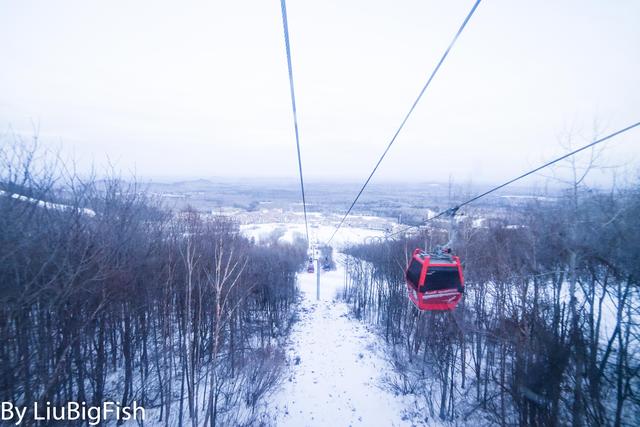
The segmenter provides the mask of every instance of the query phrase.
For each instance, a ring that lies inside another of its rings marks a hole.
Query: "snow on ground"
[[[298,283],[302,299],[299,308],[299,319],[292,330],[287,349],[288,366],[281,388],[274,393],[267,406],[268,422],[278,426],[386,426],[423,425],[422,420],[409,419],[406,415],[414,405],[412,397],[397,396],[384,388],[383,379],[393,368],[384,356],[384,346],[379,337],[364,324],[351,316],[347,305],[337,298],[337,293],[344,288],[345,272],[339,262],[337,271],[321,272],[320,300],[316,300],[316,275],[304,272],[298,274]],[[296,234],[304,235],[304,224],[274,224],[251,224],[242,227],[243,233],[259,240],[280,229],[281,239],[291,241]],[[383,231],[371,229],[344,227],[334,238],[331,244],[336,248],[384,235]],[[309,229],[311,241],[327,242],[335,229],[335,225],[314,225]],[[334,259],[340,258],[334,251]]]
[[[302,298],[299,310],[299,319],[292,329],[287,352],[289,366],[281,387],[271,398],[267,408],[269,422],[277,426],[398,426],[421,424],[404,416],[412,405],[411,398],[396,396],[383,387],[383,376],[394,369],[384,357],[384,346],[377,335],[367,329],[366,325],[351,316],[347,305],[336,297],[344,285],[345,273],[339,262],[337,271],[321,272],[320,300],[316,301],[316,274],[299,273],[298,282]],[[258,240],[264,239],[277,230],[281,240],[292,241],[296,235],[305,236],[304,223],[292,224],[270,223],[246,225],[241,227],[243,233]],[[347,227],[337,233],[331,243],[336,248],[341,248],[350,243],[362,242],[370,238],[385,236],[382,230]],[[335,231],[335,224],[312,224],[309,229],[310,240],[325,243]]]
[[[49,202],[44,201],[18,194],[13,193],[9,193],[3,190],[0,190],[0,196],[8,196],[14,199],[34,204],[40,207],[48,209],[63,211],[77,209],[72,206]],[[92,209],[86,208],[77,208],[78,212],[86,216],[95,217],[96,213]]]
[[[321,273],[320,301],[316,301],[316,274],[299,273],[299,285],[303,299],[300,312],[300,319],[293,328],[290,339],[291,344],[287,351],[290,367],[284,379],[282,388],[272,398],[269,418],[277,426],[398,426],[413,424],[402,415],[408,407],[409,402],[385,390],[382,386],[382,376],[392,368],[384,358],[379,338],[362,323],[350,316],[347,304],[336,299],[336,293],[343,287],[345,274],[340,266],[337,271]]]
[[[289,242],[293,242],[295,235],[304,238],[305,234],[305,227],[304,223],[285,224],[283,223],[263,223],[261,224],[245,224],[240,226],[241,232],[248,237],[252,237],[259,241],[268,238],[271,233],[279,229],[284,233],[279,239]],[[380,230],[364,228],[342,227],[332,240],[331,244],[334,248],[339,249],[351,242],[361,242],[370,237],[384,237],[384,231]],[[309,228],[310,242],[326,243],[335,230],[336,225],[315,225],[311,224]]]

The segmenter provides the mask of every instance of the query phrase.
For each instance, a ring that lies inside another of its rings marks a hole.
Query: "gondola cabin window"
[[[458,268],[454,266],[450,267],[446,266],[429,266],[422,292],[446,289],[457,289],[461,283]]]
[[[423,265],[413,258],[406,273],[407,278],[411,285],[417,289],[420,282],[420,278],[422,271]]]

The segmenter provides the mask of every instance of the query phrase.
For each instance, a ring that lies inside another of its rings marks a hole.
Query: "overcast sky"
[[[5,1],[0,2],[0,125],[3,133],[32,134],[32,123],[39,123],[41,141],[60,145],[83,165],[103,163],[107,156],[119,167],[145,177],[296,177],[297,168],[279,0],[217,1]],[[447,180],[489,182],[508,178],[562,152],[557,140],[566,130],[573,130],[575,146],[591,140],[596,120],[603,135],[640,120],[640,1],[538,1],[484,0],[380,168],[377,180]],[[365,179],[474,1],[376,0],[287,1],[304,170],[308,178]],[[638,171],[640,149],[639,128],[607,144],[606,161]]]

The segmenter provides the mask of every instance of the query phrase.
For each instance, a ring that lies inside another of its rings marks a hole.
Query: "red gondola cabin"
[[[410,299],[419,310],[451,310],[456,307],[462,296],[464,289],[464,279],[459,257],[452,255],[447,252],[427,253],[418,248],[413,253],[405,274]]]

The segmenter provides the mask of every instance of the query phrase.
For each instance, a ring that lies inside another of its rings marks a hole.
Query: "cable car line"
[[[405,276],[409,299],[420,311],[453,311],[461,300],[465,289],[463,270],[460,258],[452,253],[451,248],[453,237],[448,244],[433,251],[427,251],[419,248],[415,249],[405,271]],[[459,209],[526,177],[576,154],[593,147],[640,126],[640,121],[628,126],[554,159],[443,211],[417,225],[410,225],[400,230],[386,235],[386,239],[420,226],[443,216],[449,216],[451,220],[450,237],[453,233],[454,219]],[[463,31],[482,0],[476,0],[469,12],[415,100],[353,201],[326,243],[328,245],[339,231],[402,130],[459,37]],[[300,146],[291,56],[286,8],[286,0],[281,0],[282,16],[295,132],[298,164],[306,230],[307,243],[310,243]],[[458,319],[454,317],[459,329],[461,329]]]
[[[389,234],[388,237],[403,233],[410,229],[419,227],[431,221],[446,215],[454,215],[461,208],[500,189],[537,172],[560,161],[572,156],[580,152],[597,145],[640,126],[640,122],[635,123],[610,134],[593,142],[583,146],[564,155],[548,162],[534,169],[520,175],[508,181],[465,201],[453,207],[440,212],[434,216],[424,221],[418,225],[411,225],[401,230]]]
[[[457,32],[434,69],[417,97],[390,141],[370,174],[338,225],[335,231],[327,242],[328,245],[337,233],[357,202],[373,176],[406,123],[423,95],[448,55],[458,38],[461,34],[480,3],[481,0],[476,1],[464,20]]]
[[[307,217],[306,199],[305,194],[303,175],[299,137],[296,103],[295,98],[294,84],[289,37],[287,14],[285,0],[281,0],[281,6],[283,26],[285,44],[287,60],[289,81],[292,107],[296,142],[297,155],[301,192],[302,197],[307,245],[310,243],[309,236],[309,231]]]

